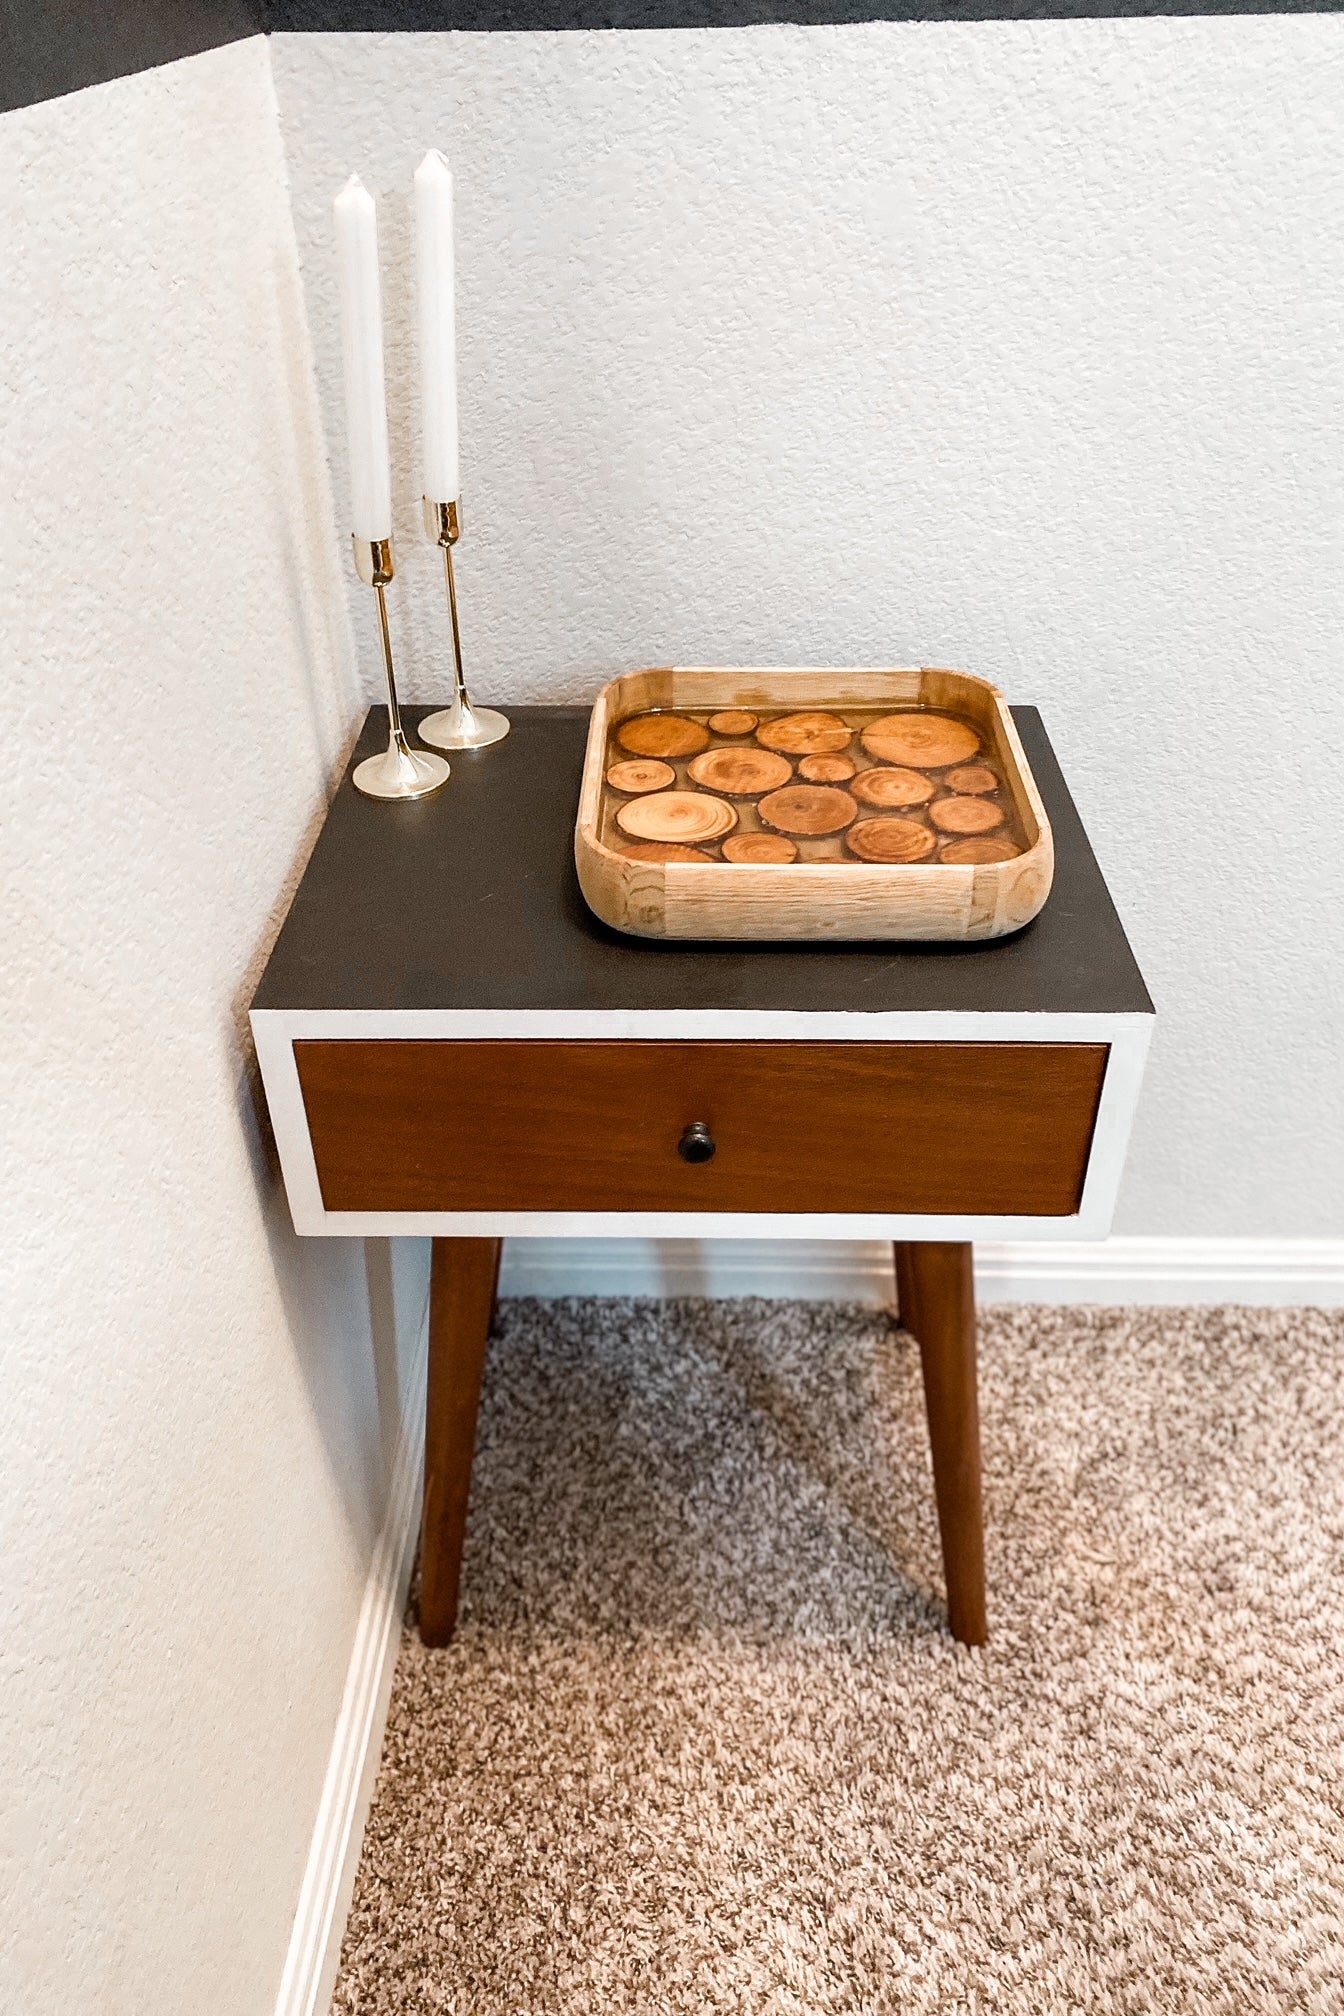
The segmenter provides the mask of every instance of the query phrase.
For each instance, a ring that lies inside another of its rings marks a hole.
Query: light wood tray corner
[[[595,914],[613,928],[634,936],[705,940],[809,940],[972,941],[1002,936],[1020,929],[1039,913],[1050,892],[1055,858],[1050,824],[1008,708],[998,687],[975,675],[939,668],[856,670],[661,668],[625,674],[604,687],[592,709],[575,834],[575,862],[584,897]],[[618,853],[599,838],[609,737],[617,724],[647,710],[901,708],[915,704],[953,711],[974,722],[999,765],[1026,841],[1025,851],[1008,860],[980,865],[792,862],[783,864],[640,860]]]

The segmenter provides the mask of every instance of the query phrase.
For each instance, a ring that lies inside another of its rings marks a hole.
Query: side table
[[[880,1237],[894,1242],[900,1317],[920,1345],[952,1634],[973,1645],[986,1637],[972,1257],[975,1239],[1101,1237],[1108,1231],[1151,1031],[1153,1007],[1034,708],[1013,711],[1056,834],[1056,882],[1042,916],[1013,938],[975,946],[700,945],[624,939],[586,909],[573,871],[572,834],[587,720],[584,708],[512,709],[513,734],[493,749],[454,755],[451,785],[427,801],[392,805],[359,797],[346,773],[252,1003],[252,1025],[294,1225],[299,1235],[427,1235],[434,1239],[420,1621],[427,1643],[445,1643],[454,1627],[480,1387],[503,1238],[554,1235]],[[386,743],[386,711],[373,709],[350,765]]]

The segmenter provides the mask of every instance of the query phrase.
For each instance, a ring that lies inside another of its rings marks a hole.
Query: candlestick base
[[[422,741],[440,749],[457,750],[487,747],[504,739],[509,734],[510,724],[506,716],[494,709],[474,707],[467,695],[463,692],[455,697],[451,705],[434,713],[420,723],[417,731]]]
[[[452,551],[460,536],[461,518],[457,501],[440,502],[426,497],[423,501],[424,520],[427,533],[442,549],[449,607],[455,670],[455,694],[452,704],[423,720],[418,730],[421,740],[441,749],[479,749],[498,743],[510,733],[508,717],[494,709],[474,707],[468,693],[464,675]]]
[[[357,790],[371,797],[387,800],[412,800],[424,797],[439,789],[449,778],[451,766],[441,757],[428,752],[411,750],[403,739],[392,737],[386,751],[366,759],[355,768],[352,780]]]
[[[389,727],[388,747],[382,754],[367,758],[355,768],[352,781],[361,794],[383,800],[415,800],[429,795],[448,781],[451,766],[439,756],[409,748],[401,722],[385,588],[396,577],[391,539],[367,540],[355,534],[353,544],[356,567],[362,581],[374,588],[386,679]]]

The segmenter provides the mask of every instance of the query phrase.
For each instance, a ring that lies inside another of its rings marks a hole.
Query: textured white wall
[[[5,825],[0,1333],[0,2007],[14,2016],[256,2016],[274,2005],[384,1488],[407,1350],[424,1303],[423,1252],[295,1240],[254,1108],[244,1035],[246,1001],[348,738],[356,702],[268,57],[259,39],[0,120],[2,634],[9,701],[0,764]]]
[[[457,176],[465,535],[459,554],[464,626],[478,698],[586,698],[616,670],[653,662],[958,663],[1042,706],[1157,1000],[1162,1020],[1117,1226],[1132,1233],[1329,1235],[1344,1229],[1344,1077],[1338,1069],[1344,795],[1344,455],[1344,19],[1328,16],[563,35],[275,37],[273,55],[342,525],[346,518],[328,201],[352,167],[384,193],[392,421],[399,476],[399,633],[410,692],[445,694],[447,634],[433,555],[417,534],[407,193],[422,148],[444,145]],[[369,691],[379,662],[368,595],[351,591]]]

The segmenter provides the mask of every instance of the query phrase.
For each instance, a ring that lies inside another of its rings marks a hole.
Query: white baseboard
[[[976,1248],[977,1292],[982,1301],[1170,1305],[1229,1303],[1329,1307],[1344,1305],[1344,1240],[1118,1237],[1106,1240],[979,1244]],[[895,1298],[891,1247],[877,1242],[798,1240],[509,1239],[505,1246],[500,1292],[506,1295],[762,1296],[888,1304]]]
[[[331,2001],[363,1837],[377,1773],[418,1530],[423,1458],[428,1304],[422,1318],[384,1521],[369,1569],[302,1890],[274,2016],[326,2016]]]

